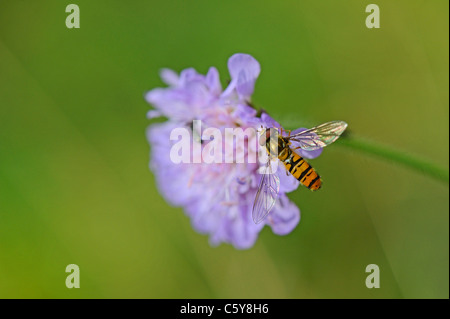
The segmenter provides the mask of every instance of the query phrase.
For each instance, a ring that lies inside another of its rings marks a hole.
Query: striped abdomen
[[[291,150],[289,155],[287,156],[285,160],[282,160],[287,170],[298,180],[304,185],[308,188],[313,191],[318,190],[321,186],[322,182],[320,177],[317,173],[314,168],[312,168],[310,164],[305,161],[302,157]]]

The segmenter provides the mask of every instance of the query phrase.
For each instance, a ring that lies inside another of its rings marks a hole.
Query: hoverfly
[[[268,154],[268,160],[266,164],[264,173],[262,176],[253,206],[252,215],[253,221],[257,224],[264,220],[274,206],[277,199],[280,186],[279,176],[272,173],[271,160],[278,158],[284,165],[286,169],[286,173],[288,172],[298,180],[302,184],[312,191],[320,189],[322,182],[320,177],[315,170],[308,164],[304,158],[295,152],[296,149],[311,151],[323,148],[337,140],[347,127],[347,123],[340,121],[333,121],[319,125],[315,127],[287,137],[282,136],[276,128],[269,128],[265,129],[259,139],[259,144],[265,148]],[[295,147],[292,146],[294,142]]]

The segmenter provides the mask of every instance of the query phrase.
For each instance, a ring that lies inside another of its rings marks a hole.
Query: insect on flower
[[[313,151],[323,148],[337,140],[347,127],[347,123],[340,121],[331,121],[298,133],[284,137],[282,135],[282,128],[280,134],[278,129],[274,128],[268,128],[263,131],[258,143],[266,149],[268,157],[254,202],[252,212],[253,221],[257,224],[264,220],[273,208],[277,200],[280,187],[280,181],[278,175],[274,174],[272,170],[271,160],[278,159],[283,163],[286,170],[286,174],[290,173],[293,176],[302,184],[312,191],[320,189],[322,184],[321,178],[312,166],[301,156],[294,151],[300,149],[307,151]]]
[[[168,121],[151,124],[146,134],[151,145],[151,158],[149,167],[153,171],[160,194],[173,206],[182,207],[197,232],[208,235],[210,243],[215,246],[226,242],[238,249],[250,249],[255,243],[261,230],[267,225],[275,235],[287,235],[295,229],[301,218],[300,208],[286,196],[300,186],[299,176],[310,166],[300,162],[298,158],[312,159],[320,156],[324,144],[330,144],[346,127],[327,127],[320,126],[314,130],[298,129],[288,137],[281,125],[265,112],[256,110],[250,102],[261,70],[259,62],[249,54],[237,53],[229,58],[227,64],[231,80],[226,88],[222,87],[217,69],[212,66],[204,76],[192,68],[184,69],[180,73],[167,69],[161,70],[161,77],[168,87],[151,89],[146,95],[146,100],[155,108],[148,113],[149,118],[164,116]],[[283,167],[278,171],[265,169],[273,175],[260,175],[263,168],[257,160],[258,155],[273,154],[264,150],[266,145],[277,154],[278,140],[281,144],[279,155],[270,156],[272,163]],[[174,161],[171,155],[176,146],[192,145],[186,160]],[[215,144],[224,147],[210,148],[208,129],[217,129],[224,138]],[[259,147],[257,129],[260,125],[265,128],[277,128],[281,131],[280,140],[274,129],[270,129],[262,135],[263,147]],[[188,131],[186,142],[180,143],[172,133],[179,129]],[[199,156],[208,155],[212,149],[218,162],[194,161]],[[195,129],[194,121],[201,121],[205,131]],[[304,182],[312,181],[312,168],[300,180],[307,176]],[[275,142],[267,144],[267,136],[276,136]],[[227,134],[234,135],[227,142]],[[295,151],[296,146],[304,146]],[[265,218],[270,211],[270,218]]]

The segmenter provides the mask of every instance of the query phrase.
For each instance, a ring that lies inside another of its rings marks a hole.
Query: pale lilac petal
[[[277,122],[271,117],[266,113],[264,111],[261,115],[261,119],[266,128],[279,128],[282,126]]]
[[[288,172],[285,167],[281,162],[282,161],[278,161],[279,165],[276,174],[278,174],[280,181],[280,193],[286,193],[291,192],[295,190],[299,187],[299,181]]]
[[[235,117],[239,119],[243,119],[247,120],[247,119],[251,120],[254,119],[257,113],[257,111],[253,108],[247,105],[243,104],[238,104],[236,107],[236,108],[232,115]]]
[[[164,83],[165,83],[170,86],[177,86],[179,82],[179,78],[178,74],[174,71],[170,69],[166,68],[160,70],[160,76]]]
[[[278,235],[285,235],[289,233],[296,227],[300,220],[300,212],[299,208],[284,195],[281,195],[280,197],[268,218],[268,223],[272,229],[273,232]]]
[[[206,76],[206,84],[211,92],[211,93],[215,95],[219,95],[222,91],[222,88],[219,77],[219,73],[215,67],[211,67],[208,72]]]
[[[305,158],[309,159],[313,159],[321,155],[323,148],[315,150],[312,151],[308,151],[299,149],[297,150],[299,154],[300,155]]]
[[[156,110],[151,110],[147,112],[147,118],[149,119],[158,118],[156,117],[161,117],[162,115],[162,113],[160,111]]]
[[[188,185],[190,176],[187,164],[175,164],[170,161],[170,149],[173,141],[170,141],[170,132],[179,125],[171,121],[163,123],[157,123],[150,126],[147,130],[147,138],[151,144],[151,158],[150,167],[155,173],[159,191],[168,202],[175,206],[179,206],[187,204],[192,197],[193,193],[193,189],[189,189]],[[176,183],[167,183],[167,179],[176,180]]]
[[[205,77],[197,72],[194,68],[190,68],[183,70],[180,74],[180,78],[179,80],[180,86],[184,87],[184,86],[190,82],[195,81],[203,81]]]
[[[190,116],[189,113],[190,106],[186,102],[186,97],[183,93],[179,91],[166,89],[157,88],[150,91],[145,95],[145,99],[151,104],[155,107],[155,109],[168,118],[180,120],[186,118],[186,116]]]
[[[242,206],[237,206],[232,209],[231,215],[233,218],[229,221],[227,229],[227,233],[230,237],[233,244],[237,249],[247,249],[253,246],[263,225],[256,225],[253,221],[250,215],[251,207],[246,205]]]
[[[259,62],[250,55],[246,54],[234,54],[228,61],[228,67],[232,80],[229,85],[236,89],[237,93],[242,96],[246,97],[250,97],[253,93],[256,80],[260,73],[260,66]]]

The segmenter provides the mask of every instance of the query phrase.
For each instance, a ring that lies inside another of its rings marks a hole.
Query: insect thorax
[[[284,160],[290,155],[291,151],[289,147],[288,146],[288,142],[281,136],[276,136],[276,138],[271,138],[267,139],[266,146],[267,151],[270,157],[276,157],[283,161]]]

